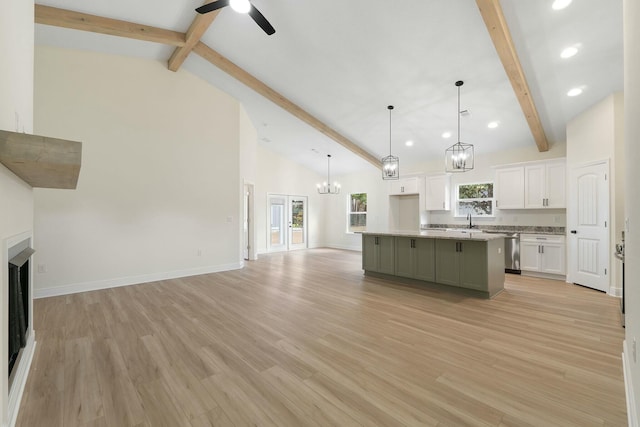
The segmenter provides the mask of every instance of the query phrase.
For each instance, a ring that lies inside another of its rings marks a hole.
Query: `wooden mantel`
[[[33,187],[65,189],[76,189],[81,165],[82,142],[73,141],[0,130],[0,162],[20,178]]]

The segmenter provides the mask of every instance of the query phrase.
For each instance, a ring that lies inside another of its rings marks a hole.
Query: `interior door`
[[[610,286],[608,273],[609,269],[609,185],[608,181],[609,165],[607,161],[571,169],[568,214],[569,235],[569,281],[578,284],[607,292]]]
[[[298,249],[302,249],[307,247],[307,196],[296,196],[271,194],[268,196],[269,206],[269,223],[268,248],[270,252],[284,251]]]
[[[245,260],[249,260],[249,212],[250,194],[249,189],[247,185],[244,186],[243,203],[243,257]]]

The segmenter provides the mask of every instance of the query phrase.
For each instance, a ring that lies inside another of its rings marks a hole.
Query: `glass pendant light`
[[[445,172],[464,172],[474,169],[474,145],[460,142],[460,118],[461,114],[460,105],[460,87],[465,83],[462,81],[458,81],[454,84],[458,87],[458,106],[457,110],[458,128],[458,142],[445,150]]]
[[[381,161],[382,161],[382,176],[383,180],[395,180],[399,179],[399,158],[391,154],[391,111],[395,108],[391,105],[388,106],[389,114],[389,141],[390,151],[389,156],[384,157]]]

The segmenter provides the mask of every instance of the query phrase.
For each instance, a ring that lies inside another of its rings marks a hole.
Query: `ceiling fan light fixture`
[[[389,155],[381,159],[382,165],[382,176],[383,180],[399,180],[399,158],[391,154],[391,112],[394,108],[391,104],[386,108],[388,108],[389,112],[389,143],[390,151]]]
[[[458,106],[457,110],[458,128],[458,142],[445,150],[445,172],[464,172],[474,169],[474,146],[471,144],[460,142],[460,118],[461,114],[460,105],[460,87],[465,83],[462,81],[458,81],[454,84],[458,87]]]
[[[247,0],[230,0],[229,4],[234,11],[245,14],[249,12],[251,8],[251,3]]]

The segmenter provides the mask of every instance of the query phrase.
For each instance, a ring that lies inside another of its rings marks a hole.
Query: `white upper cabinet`
[[[425,209],[429,211],[438,210],[450,211],[450,182],[451,180],[450,175],[444,174],[440,175],[426,176],[426,191],[425,197],[426,201],[425,205]]]
[[[565,195],[566,180],[565,176],[566,172],[565,159],[535,162],[504,166],[496,168],[495,177],[495,190],[496,208],[501,209],[533,209],[566,208]]]
[[[415,194],[419,194],[418,177],[412,177],[410,178],[406,178],[393,181],[390,181],[389,195],[400,195]]]
[[[565,173],[566,169],[565,162],[553,161],[525,166],[525,208],[533,209],[550,208],[565,208]]]
[[[546,170],[546,197],[547,199],[546,208],[566,208],[566,163],[564,159],[561,161],[547,163]]]
[[[521,166],[500,168],[495,170],[494,195],[496,208],[501,209],[520,209],[524,208],[524,168]]]

